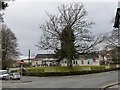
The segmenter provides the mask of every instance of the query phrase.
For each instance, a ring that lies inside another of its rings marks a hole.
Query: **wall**
[[[79,66],[92,65],[100,65],[100,63],[99,59],[94,60],[92,59],[85,59],[87,60],[83,59],[78,59],[80,60],[76,60],[72,61],[74,67],[75,66]],[[35,66],[43,66],[42,63],[43,65],[45,61],[47,65],[47,66],[51,66],[50,65],[52,61],[55,62],[55,59],[49,58],[51,59],[47,58],[43,58],[45,59],[42,58],[41,59],[37,59],[33,60],[32,65]],[[67,66],[67,60],[65,59],[61,61],[60,64],[62,66]]]

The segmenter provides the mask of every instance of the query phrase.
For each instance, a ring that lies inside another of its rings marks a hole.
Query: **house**
[[[56,65],[56,60],[58,60],[54,58],[54,54],[37,54],[35,58],[32,62],[32,66],[52,66]]]
[[[100,63],[101,65],[105,65],[111,63],[112,59],[111,51],[109,50],[110,51],[105,50],[101,50],[100,52],[99,50],[99,57]]]
[[[37,54],[35,58],[32,62],[32,66],[57,66],[58,64],[57,60],[58,59],[54,58],[54,54]],[[96,57],[98,56],[94,57],[91,55],[83,56],[85,55],[81,55],[78,57],[80,58],[72,61],[73,66],[77,66],[92,65],[100,65],[100,62],[98,57]],[[59,65],[62,66],[67,66],[67,61],[68,60],[64,59],[62,60],[61,60]]]

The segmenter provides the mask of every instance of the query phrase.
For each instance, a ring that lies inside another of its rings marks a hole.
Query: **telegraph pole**
[[[29,64],[29,68],[30,66],[30,50],[29,48],[28,56]]]

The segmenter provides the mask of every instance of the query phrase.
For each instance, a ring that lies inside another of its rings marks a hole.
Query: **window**
[[[97,59],[93,58],[93,62],[96,62],[96,60]]]
[[[84,64],[84,61],[82,59],[81,64]]]
[[[74,59],[73,64],[76,64]]]
[[[64,63],[66,64],[67,63],[65,59]]]
[[[88,63],[89,64],[90,64],[89,60]]]
[[[36,66],[38,63],[39,62],[36,62]]]
[[[8,72],[7,71],[3,71],[2,74],[3,75],[4,74],[8,74]]]
[[[0,75],[2,75],[2,72],[0,72]]]
[[[76,64],[78,64],[77,61],[76,59]]]

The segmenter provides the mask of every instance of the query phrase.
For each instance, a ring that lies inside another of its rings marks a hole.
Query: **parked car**
[[[10,79],[15,80],[20,80],[21,78],[20,74],[18,73],[10,73]]]
[[[0,79],[5,80],[9,80],[10,78],[10,76],[7,70],[0,70]]]

